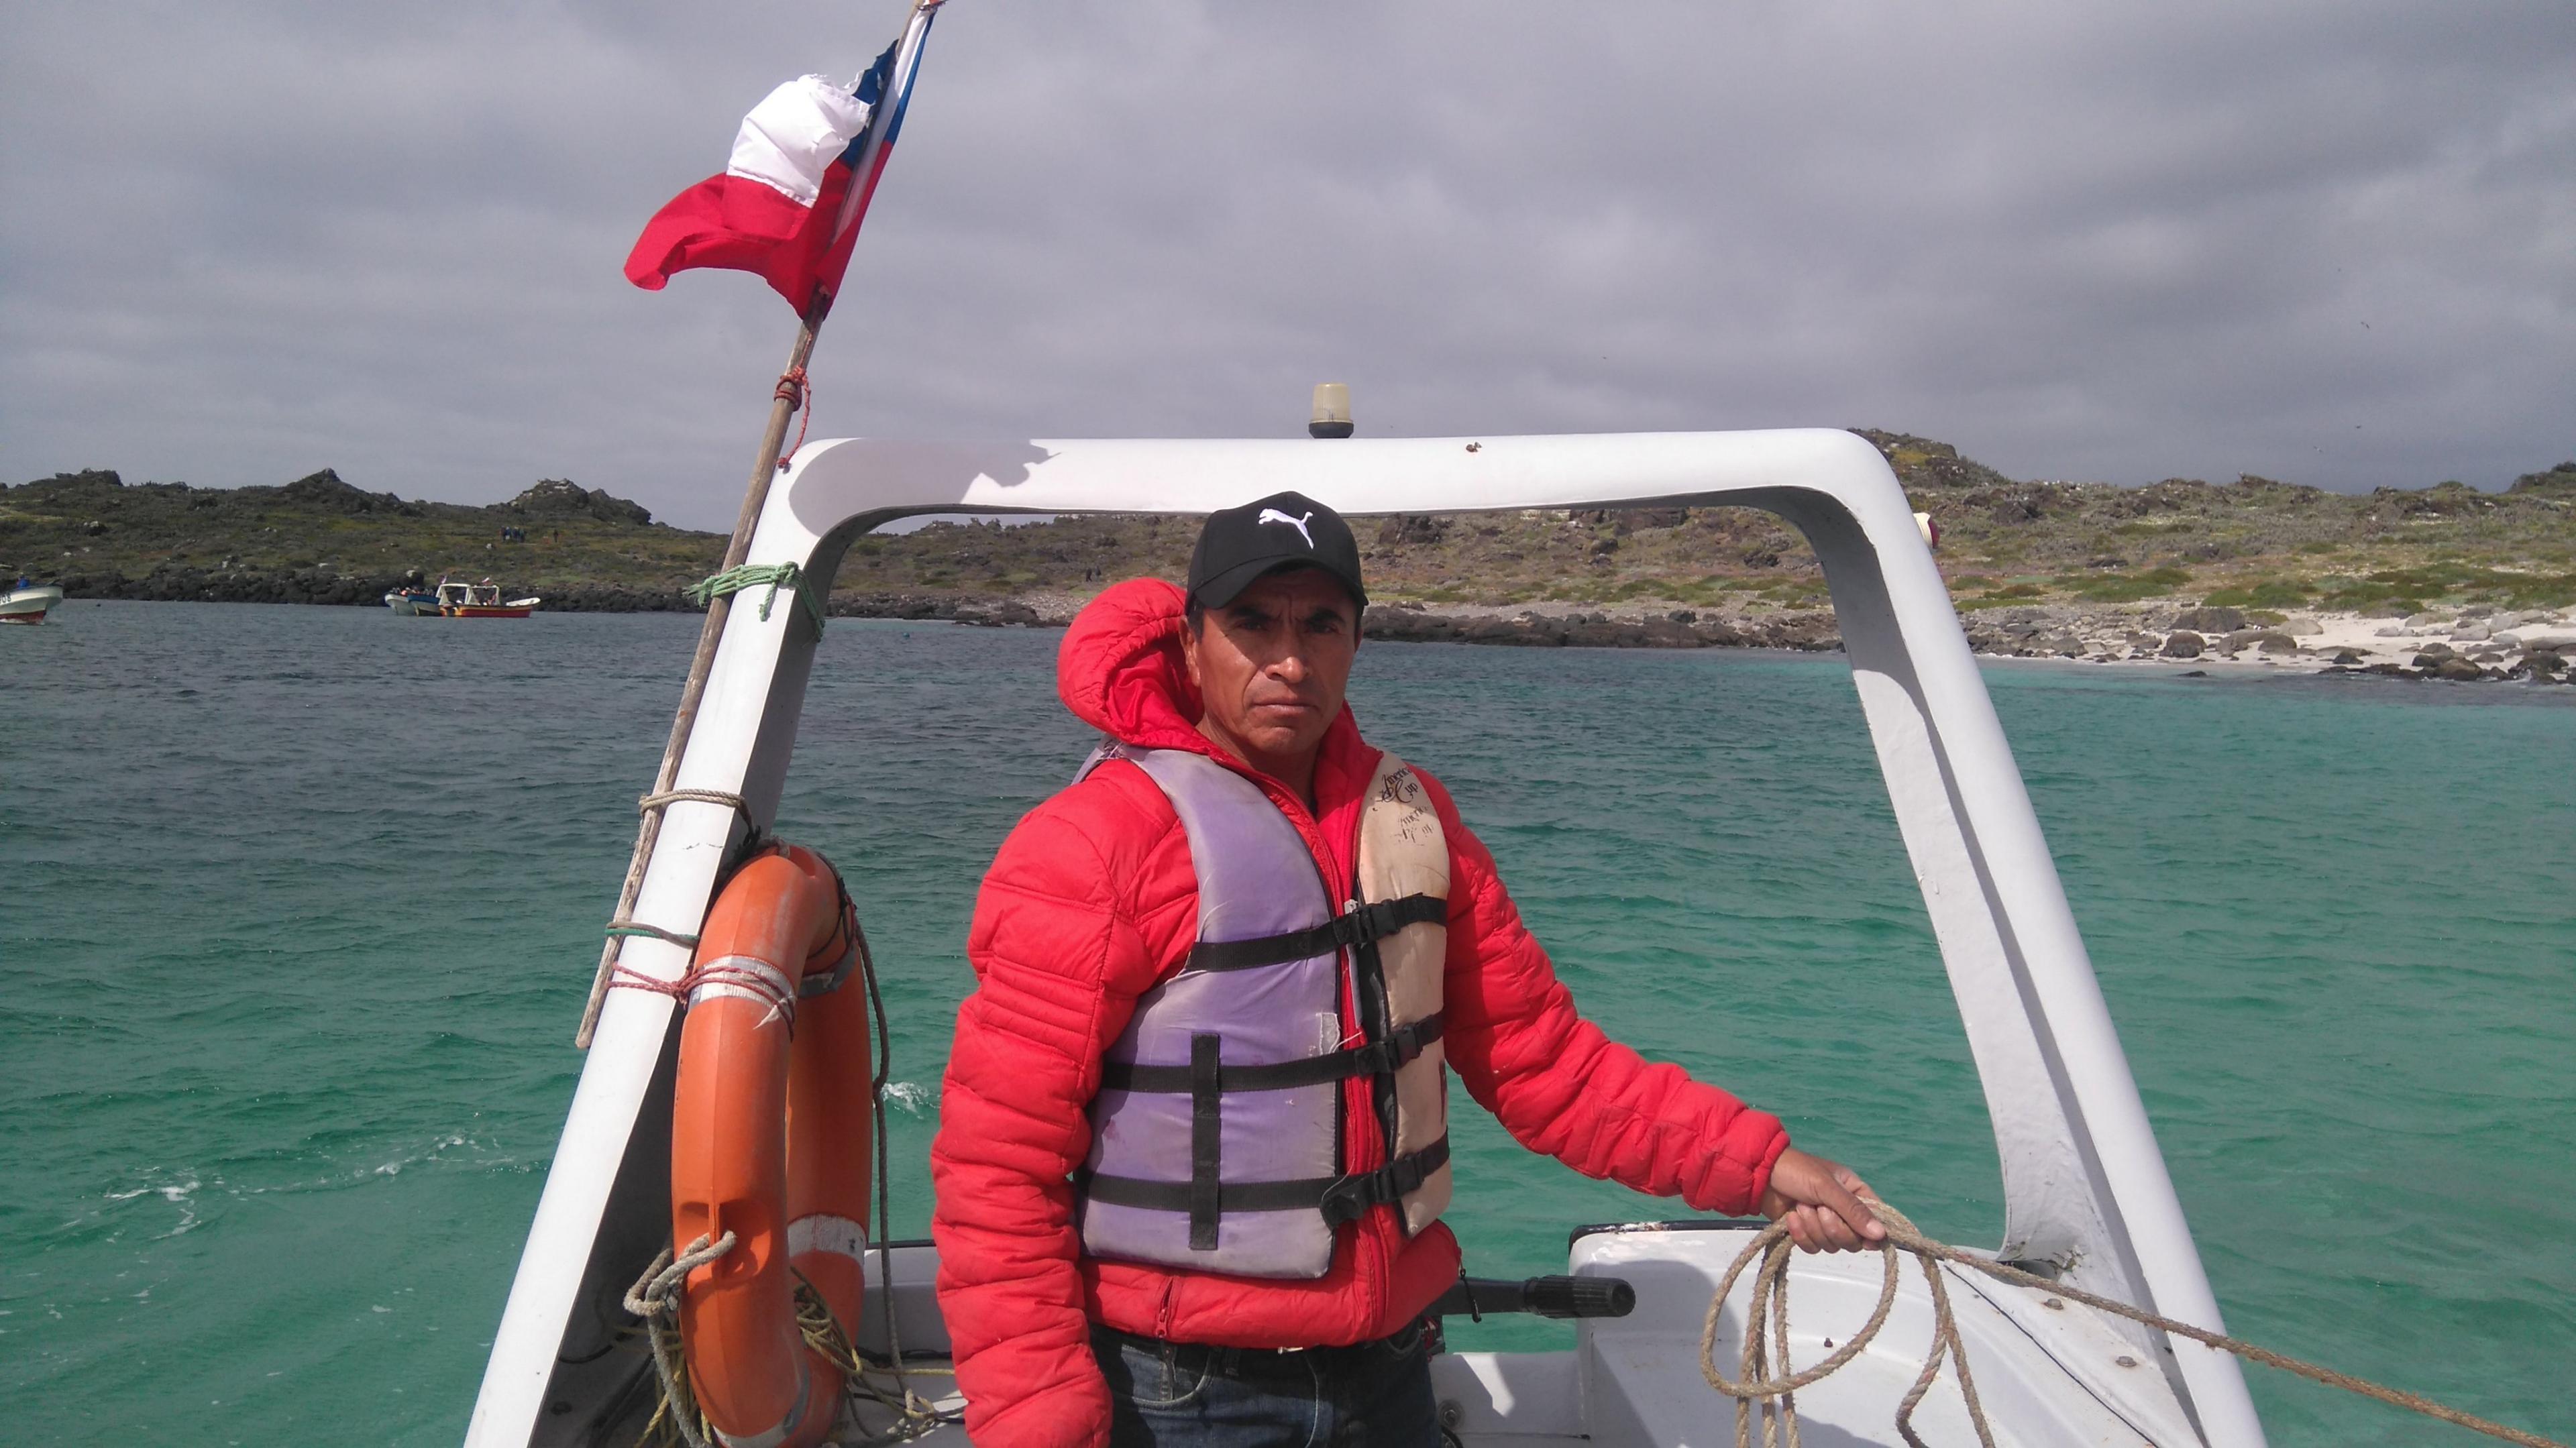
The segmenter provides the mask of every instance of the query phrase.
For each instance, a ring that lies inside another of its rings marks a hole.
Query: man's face
[[[1188,670],[1204,701],[1208,726],[1251,763],[1278,774],[1278,763],[1304,758],[1316,747],[1341,708],[1358,641],[1356,603],[1330,575],[1312,568],[1296,568],[1261,576],[1226,606],[1207,610],[1196,634],[1184,633]]]

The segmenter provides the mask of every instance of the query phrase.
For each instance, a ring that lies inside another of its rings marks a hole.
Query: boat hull
[[[62,602],[63,592],[59,587],[45,586],[12,590],[0,596],[0,624],[37,624],[42,622],[50,610]]]
[[[1711,1299],[1729,1264],[1760,1230],[1756,1221],[1687,1221],[1582,1229],[1566,1266],[1575,1277],[1629,1281],[1637,1304],[1627,1317],[1577,1319],[1571,1351],[1437,1353],[1430,1365],[1451,1439],[1463,1448],[1672,1448],[1724,1438],[1735,1409],[1702,1379],[1699,1345]],[[1980,1398],[1999,1445],[2017,1448],[2076,1443],[2131,1448],[2199,1441],[2181,1402],[2116,1325],[2033,1292],[1950,1268],[1944,1277]],[[1856,1448],[1902,1448],[1895,1414],[1932,1344],[1933,1306],[1918,1266],[1906,1260],[1885,1329],[1862,1357],[1796,1395],[1806,1441]],[[959,1413],[947,1330],[936,1298],[937,1252],[927,1242],[894,1242],[864,1253],[864,1302],[850,1332],[858,1349],[880,1363],[890,1357],[889,1314],[906,1363],[925,1369],[909,1383],[949,1416]],[[642,1336],[628,1332],[550,1365],[547,1399],[555,1407],[528,1441],[536,1448],[605,1448],[638,1440],[658,1398]],[[1819,1363],[1872,1315],[1881,1287],[1882,1261],[1876,1254],[1797,1255],[1790,1263],[1793,1365]],[[1925,1442],[1974,1443],[1956,1372],[1945,1371],[1914,1415]],[[1718,1365],[1735,1371],[1753,1283],[1747,1272],[1719,1316]],[[879,1435],[892,1423],[874,1400],[845,1402],[838,1428],[845,1440]],[[966,1434],[952,1421],[912,1441],[965,1447]],[[885,1393],[894,1381],[880,1369],[868,1384]]]
[[[437,611],[443,616],[450,618],[527,618],[533,613],[535,605],[470,605],[448,606]]]

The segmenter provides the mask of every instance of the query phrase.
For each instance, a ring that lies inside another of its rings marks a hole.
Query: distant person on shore
[[[1150,578],[1114,585],[1081,611],[1061,644],[1057,686],[1069,708],[1108,739],[1076,781],[1020,821],[985,877],[966,946],[979,985],[960,1010],[932,1160],[940,1293],[973,1439],[984,1448],[1217,1448],[1293,1442],[1434,1448],[1443,1441],[1430,1374],[1429,1308],[1462,1273],[1459,1244],[1439,1218],[1450,1200],[1448,1073],[1522,1144],[1588,1174],[1729,1216],[1760,1209],[1808,1250],[1853,1250],[1884,1237],[1849,1169],[1791,1147],[1778,1119],[1617,1043],[1582,1016],[1520,918],[1489,854],[1435,778],[1366,743],[1344,699],[1366,602],[1355,539],[1338,514],[1285,492],[1209,516],[1182,588]]]

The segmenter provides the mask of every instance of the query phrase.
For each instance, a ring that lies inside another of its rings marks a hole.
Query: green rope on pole
[[[779,589],[785,587],[793,589],[819,634],[825,621],[825,610],[799,566],[794,561],[768,565],[741,565],[716,574],[687,589],[685,595],[702,605],[710,605],[716,597],[733,594],[766,584],[769,590],[760,604],[759,618],[767,622]]]
[[[671,931],[633,921],[619,921],[607,926],[605,935],[621,938],[642,937],[658,939],[685,949],[693,949],[701,942],[698,935]]]

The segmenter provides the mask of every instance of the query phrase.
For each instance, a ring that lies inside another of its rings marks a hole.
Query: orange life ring
[[[735,1233],[734,1248],[686,1275],[679,1316],[692,1386],[701,1410],[729,1448],[807,1448],[830,1433],[842,1388],[841,1369],[805,1347],[796,1322],[793,1268],[813,1283],[846,1331],[858,1324],[871,1180],[872,1045],[866,992],[852,976],[859,949],[855,918],[831,866],[810,850],[789,846],[757,857],[734,874],[710,912],[697,946],[680,1046],[673,1113],[672,1240],[679,1245]]]

